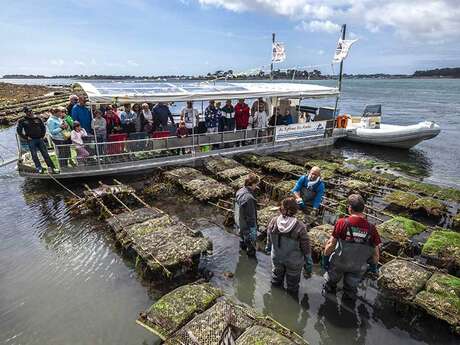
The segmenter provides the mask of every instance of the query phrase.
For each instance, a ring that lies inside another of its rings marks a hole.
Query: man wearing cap
[[[27,142],[37,172],[42,174],[43,170],[36,151],[40,151],[49,169],[51,169],[53,173],[58,173],[59,171],[55,169],[54,165],[49,156],[43,139],[46,133],[46,129],[44,123],[40,118],[35,116],[30,108],[24,106],[23,111],[26,115],[18,121],[17,132],[21,139]]]

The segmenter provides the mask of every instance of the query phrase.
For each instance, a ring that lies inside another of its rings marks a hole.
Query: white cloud
[[[134,61],[132,60],[128,60],[127,63],[129,66],[134,67],[139,67],[140,65]]]
[[[51,59],[50,62],[51,65],[58,66],[63,66],[65,63],[63,59]]]
[[[314,20],[309,22],[303,21],[300,24],[296,26],[296,29],[313,32],[318,32],[335,33],[340,31],[341,27],[341,26],[328,20],[324,21],[323,21]]]
[[[396,34],[405,39],[414,39],[430,41],[460,39],[460,0],[197,0],[203,7],[220,7],[234,12],[255,11],[262,11],[288,17],[295,21],[301,21],[296,27],[308,31],[322,31],[331,32],[337,30],[336,22],[345,22],[354,27],[361,27],[373,32],[388,28],[392,29]]]
[[[75,65],[82,66],[86,66],[86,63],[82,61],[78,60],[74,60],[73,62]]]

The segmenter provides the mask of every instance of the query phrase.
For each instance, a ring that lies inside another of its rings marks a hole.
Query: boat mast
[[[343,65],[344,59],[342,59],[342,61],[340,63],[340,67],[338,83],[338,88],[339,94],[336,98],[336,101],[334,111],[334,116],[337,116],[337,111],[338,103],[340,95],[342,85],[343,71]],[[342,40],[345,40],[346,32],[346,24],[343,24],[342,26],[341,37]]]
[[[272,33],[272,54],[271,63],[270,76],[270,80],[273,80],[273,67],[274,69],[273,60],[273,46],[275,42],[275,33]]]

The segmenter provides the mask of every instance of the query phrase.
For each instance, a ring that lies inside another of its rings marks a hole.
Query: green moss
[[[409,238],[418,234],[426,230],[426,226],[420,223],[404,217],[397,216],[377,226],[377,228],[382,237],[388,240],[397,242],[402,243],[406,242]]]
[[[405,162],[386,162],[387,166],[392,169],[398,171],[414,176],[425,176],[427,172],[423,169],[414,164],[409,163]]]
[[[341,174],[347,176],[351,175],[356,172],[358,171],[358,169],[350,166],[342,165],[341,165],[336,171]]]
[[[325,181],[332,179],[335,175],[334,171],[332,170],[325,169],[321,170],[321,178]]]
[[[415,303],[424,309],[430,314],[437,318],[445,321],[453,326],[458,327],[460,323],[460,278],[452,276],[447,274],[435,273],[427,282],[425,290],[416,295]]]
[[[397,205],[395,206],[406,208],[410,208],[410,206],[419,198],[415,195],[407,192],[400,191],[396,191],[389,194],[384,197],[384,200],[392,205]]]
[[[451,231],[434,231],[429,237],[423,246],[422,250],[422,254],[430,256],[446,257],[450,257],[455,258],[460,262],[460,233]]]
[[[291,340],[278,333],[272,329],[256,325],[249,328],[237,339],[236,344],[239,345],[292,345],[293,343]]]
[[[448,200],[460,203],[460,190],[453,188],[444,188],[435,193],[435,197],[436,197],[443,200]]]
[[[169,336],[194,317],[196,313],[202,312],[211,306],[218,297],[222,296],[223,292],[207,283],[203,284],[193,284],[182,286],[165,295],[154,304],[150,308],[146,313],[146,318],[139,320],[160,333],[164,337]]]
[[[369,159],[350,159],[346,160],[346,163],[353,165],[359,168],[371,169],[378,164],[380,163],[376,161]]]
[[[394,185],[398,188],[415,192],[425,195],[429,196],[433,196],[439,192],[441,188],[438,186],[431,184],[425,183],[410,179],[402,177],[398,177],[394,182]]]
[[[453,228],[458,229],[460,229],[460,212],[458,213],[453,218]]]
[[[384,173],[378,173],[371,170],[362,170],[352,174],[352,177],[356,179],[371,183],[375,185],[386,185],[384,186],[392,185],[393,180],[397,179],[396,178],[395,176],[390,174]]]
[[[327,160],[309,160],[305,163],[305,167],[306,167],[310,169],[314,166],[317,166],[321,168],[321,170],[328,170],[333,172],[337,170],[341,165],[339,163],[326,161]]]
[[[353,179],[348,179],[342,183],[345,187],[351,190],[355,190],[359,191],[367,189],[368,185],[366,182]]]
[[[422,197],[424,198],[420,198],[413,202],[410,206],[411,209],[416,210],[423,209],[427,214],[431,216],[438,217],[440,216],[447,211],[447,206],[441,202],[435,199],[428,197]]]

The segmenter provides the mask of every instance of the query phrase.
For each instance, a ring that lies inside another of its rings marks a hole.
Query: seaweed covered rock
[[[175,332],[193,318],[197,313],[201,313],[210,307],[218,297],[222,296],[222,291],[206,283],[200,284],[191,284],[182,286],[163,296],[156,302],[145,312],[140,314],[138,323],[152,331],[164,340]]]
[[[199,171],[192,168],[185,167],[171,170],[164,173],[166,180],[179,184],[183,189],[191,194],[195,198],[201,201],[206,201],[224,198],[232,194],[233,194],[233,189],[225,184],[219,182],[214,179],[204,175]]]
[[[438,319],[446,321],[449,325],[453,326],[457,333],[460,333],[460,278],[445,274],[435,273],[431,277],[426,284],[425,289],[417,294],[415,300],[415,304],[422,308],[429,314]]]
[[[414,202],[418,199],[418,196],[414,194],[402,191],[395,191],[393,192],[388,194],[384,197],[384,201],[389,202],[390,206],[394,206],[402,208],[409,209]]]
[[[256,325],[246,330],[236,341],[236,345],[262,345],[260,344],[269,345],[294,345],[295,343],[289,339],[282,335],[269,328]]]
[[[315,261],[319,261],[320,256],[328,239],[331,237],[334,227],[333,225],[327,224],[322,225],[311,228],[308,233],[310,241],[311,250],[314,257]]]
[[[321,170],[327,170],[331,172],[332,173],[336,171],[342,165],[336,162],[332,162],[324,160],[318,160],[310,159],[305,162],[305,166],[306,168],[310,169],[315,166],[319,166]]]
[[[424,198],[419,198],[413,202],[410,206],[411,210],[417,211],[421,210],[427,214],[428,216],[439,217],[443,214],[447,212],[447,206],[438,200],[435,199],[430,197],[422,197]]]
[[[421,233],[426,230],[426,226],[413,220],[399,216],[393,218],[378,225],[377,229],[384,243],[385,251],[389,251],[392,255],[399,255],[401,250],[405,250],[409,244],[410,238]]]
[[[444,231],[433,231],[424,244],[422,248],[422,256],[429,258],[429,261],[437,266],[448,268],[459,269],[460,267],[460,233],[452,231]]]
[[[383,289],[393,297],[399,300],[410,301],[421,291],[432,274],[431,272],[413,262],[400,259],[394,259],[381,267],[378,283],[379,287]]]

